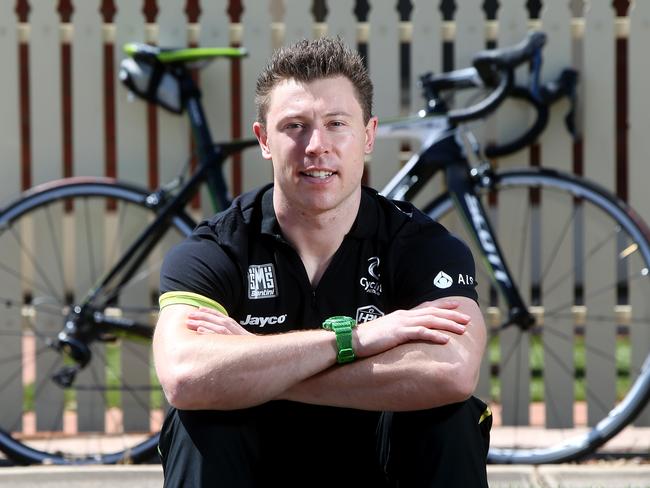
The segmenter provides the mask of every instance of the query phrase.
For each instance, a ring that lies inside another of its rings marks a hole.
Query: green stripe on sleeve
[[[184,291],[174,291],[163,293],[159,298],[159,305],[161,309],[169,305],[178,304],[184,304],[199,307],[206,307],[215,309],[227,316],[229,316],[225,308],[216,301],[196,293]]]

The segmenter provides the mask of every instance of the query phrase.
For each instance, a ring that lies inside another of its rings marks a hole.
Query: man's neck
[[[316,213],[294,208],[279,201],[274,204],[277,219],[285,239],[292,244],[300,256],[312,286],[316,287],[346,235],[353,225],[359,210],[359,198],[353,198],[341,208]]]

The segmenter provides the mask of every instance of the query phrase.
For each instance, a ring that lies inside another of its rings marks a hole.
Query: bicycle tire
[[[562,332],[554,328],[556,323],[562,324],[569,316],[583,318],[563,335],[576,357],[565,362],[573,382],[567,389],[574,391],[573,406],[586,382],[575,373],[584,368],[584,377],[588,377],[590,367],[597,368],[610,362],[616,366],[616,386],[623,385],[613,403],[595,403],[594,412],[588,403],[587,419],[579,429],[564,426],[551,428],[526,426],[530,431],[513,427],[493,427],[492,445],[503,430],[501,445],[490,447],[488,462],[500,464],[540,464],[566,462],[580,458],[595,451],[633,421],[650,400],[650,333],[650,310],[646,303],[650,293],[650,231],[640,217],[626,204],[603,188],[572,175],[549,169],[523,169],[496,172],[488,188],[477,187],[477,193],[494,219],[492,223],[499,243],[508,247],[504,251],[513,278],[525,281],[527,288],[520,291],[526,302],[544,299],[543,293],[568,292],[563,301],[564,310],[541,301],[544,323],[527,331],[517,330],[520,343],[510,342],[507,352],[497,335],[502,335],[508,328],[489,327],[488,365],[482,370],[489,373],[489,384],[484,377],[485,400],[497,411],[509,401],[511,411],[520,412],[524,407],[523,417],[532,418],[530,405],[520,407],[505,395],[532,397],[537,384],[543,391],[542,398],[556,388],[552,378],[545,378],[545,385],[536,383],[533,370],[540,364],[543,371],[547,361],[559,364],[558,350],[542,349],[542,359],[533,357],[541,350],[534,344],[545,340],[544,335],[562,338]],[[616,295],[616,307],[627,305],[630,316],[625,320],[643,334],[645,351],[621,366],[621,351],[625,352],[625,331],[620,316],[597,315],[600,304],[592,301],[612,301],[611,295]],[[462,235],[466,242],[472,241],[457,218],[451,196],[446,192],[423,208],[427,214]],[[546,243],[553,242],[552,246],[545,246],[546,258],[537,259],[537,271],[533,272],[531,243],[535,234],[530,230],[541,222],[555,222],[555,229],[565,229],[555,238],[544,237]],[[604,348],[588,343],[587,338],[597,326],[607,331],[607,323],[616,329],[616,344],[610,357],[604,357]],[[507,371],[506,360],[519,360],[509,371],[517,371],[514,385],[522,385],[520,391],[504,392],[498,379],[502,371]],[[496,288],[492,284],[480,307],[505,314],[505,307],[496,296]],[[608,273],[598,273],[599,269],[620,270],[611,282],[600,282]],[[544,406],[545,422],[556,413],[548,400]],[[587,384],[584,396],[596,402],[594,389]],[[603,238],[585,244],[585,233]],[[592,362],[581,366],[583,352]],[[596,276],[585,284],[585,271]],[[625,387],[625,367],[632,383]],[[614,247],[615,257],[601,250]],[[481,256],[475,245],[471,244],[475,258]],[[490,281],[489,273],[484,272],[483,279]],[[508,220],[501,231],[498,223]],[[599,364],[593,358],[598,356],[603,362]],[[554,282],[543,283],[553,276]],[[572,281],[567,286],[563,279]]]
[[[123,250],[156,214],[147,201],[148,191],[108,178],[68,178],[36,187],[0,212],[0,299],[4,308],[0,318],[0,365],[0,395],[4,399],[0,411],[0,449],[16,464],[105,464],[142,462],[153,458],[157,446],[159,423],[151,421],[151,409],[155,408],[159,417],[164,405],[161,389],[152,378],[148,342],[141,346],[128,338],[107,337],[90,345],[93,358],[70,387],[57,387],[51,379],[61,367],[61,353],[50,348],[57,333],[63,329],[65,317],[71,304],[83,297],[105,269],[119,257],[118,248]],[[157,309],[156,301],[159,261],[166,248],[190,233],[194,222],[184,211],[173,218],[168,232],[150,258],[144,262],[112,306],[111,313],[127,317],[150,317]],[[140,371],[145,378],[142,384],[125,379],[129,368]],[[130,305],[128,294],[135,299],[147,296],[141,306]]]

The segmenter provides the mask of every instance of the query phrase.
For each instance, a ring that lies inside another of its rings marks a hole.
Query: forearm
[[[166,323],[158,325],[154,339],[154,356],[157,373],[170,404],[180,409],[215,409],[224,410],[246,408],[271,400],[294,385],[332,366],[336,359],[336,344],[333,335],[321,330],[297,332],[270,336],[207,334],[197,334],[167,317]]]
[[[449,342],[445,344],[434,344],[423,342],[413,342],[401,345],[381,354],[338,367],[331,368],[295,385],[283,394],[282,398],[311,403],[371,410],[389,410],[394,411],[426,409],[464,400],[471,395],[477,383],[481,360],[485,346],[485,327],[480,311],[475,303],[465,302],[463,309],[472,319],[465,333],[461,335],[449,333]]]
[[[355,350],[359,358],[373,358],[334,369],[336,358],[336,337],[331,331],[314,330],[275,335],[255,336],[243,330],[239,324],[219,312],[197,312],[189,306],[175,305],[163,309],[154,336],[154,356],[157,372],[170,404],[183,409],[234,409],[245,408],[278,398],[291,398],[301,401],[364,408],[377,408],[378,402],[390,401],[400,403],[399,398],[412,399],[419,392],[428,392],[430,384],[439,390],[444,389],[439,380],[452,378],[466,361],[457,359],[464,349],[455,347],[431,349],[432,344],[449,344],[451,335],[459,338],[451,343],[467,344],[471,337],[464,339],[465,325],[472,317],[455,311],[458,301],[446,303],[447,309],[430,306],[408,311],[397,311],[370,323],[361,325],[354,330]],[[337,392],[337,386],[350,382],[349,392]],[[400,409],[418,408],[408,405]],[[358,393],[351,393],[358,384]],[[432,357],[427,354],[437,351]]]
[[[457,378],[460,367],[460,363],[436,361],[434,348],[443,348],[447,346],[413,343],[399,346],[387,352],[349,364],[330,368],[295,385],[279,397],[308,403],[369,410],[386,410],[395,411],[418,410],[439,406],[463,400],[468,396],[467,388],[463,388],[464,383]]]

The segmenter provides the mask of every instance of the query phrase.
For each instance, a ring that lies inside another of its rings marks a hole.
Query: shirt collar
[[[263,193],[261,203],[262,214],[261,229],[261,234],[268,234],[274,236],[281,236],[280,228],[273,205],[273,188],[272,186]]]
[[[360,206],[359,211],[348,235],[355,238],[367,238],[375,235],[378,224],[378,210],[375,196],[377,192],[369,187],[362,187]],[[281,231],[273,205],[273,187],[271,187],[263,193],[261,201],[262,217],[260,230],[262,234],[266,234],[274,236],[281,236]]]

